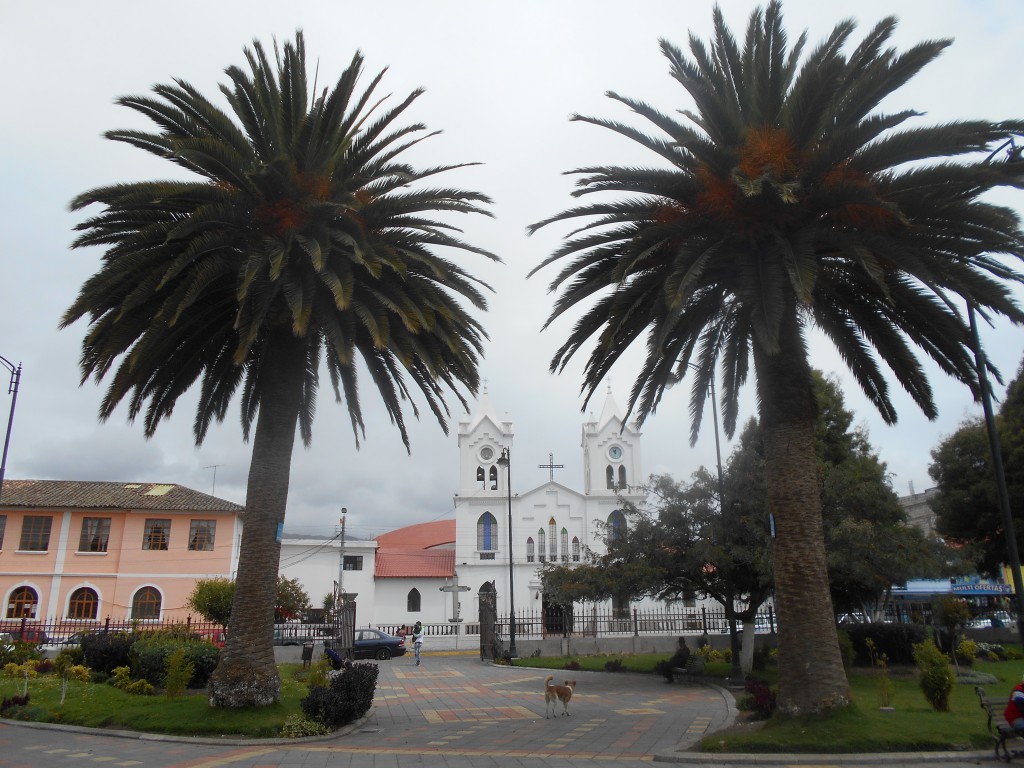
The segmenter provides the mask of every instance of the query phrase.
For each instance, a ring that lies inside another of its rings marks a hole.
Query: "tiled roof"
[[[450,545],[454,546],[456,538],[456,528],[454,519],[423,523],[409,526],[376,536],[380,551],[397,548],[404,549],[423,550],[444,545]]]
[[[387,550],[379,550],[375,558],[375,578],[450,578],[454,576],[454,550],[450,549],[421,550],[417,549],[402,550],[397,548]]]
[[[101,482],[95,481],[13,480],[5,480],[0,498],[0,507],[20,507],[36,509],[82,508],[87,509],[124,509],[240,512],[244,510],[243,506],[175,484]]]

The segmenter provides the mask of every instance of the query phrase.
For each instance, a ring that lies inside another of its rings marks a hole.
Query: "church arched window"
[[[528,537],[527,542],[527,562],[531,562],[531,563],[535,561],[535,543],[533,537]]]
[[[608,489],[614,489],[615,485],[614,469],[610,464],[606,468],[606,481]]]
[[[569,558],[568,535],[567,529],[563,527],[560,533],[560,540],[561,558],[563,562],[568,562]]]
[[[607,522],[609,530],[609,539],[613,541],[620,539],[624,535],[626,528],[626,524],[624,514],[619,510],[614,510],[609,516]]]
[[[478,466],[476,473],[476,479],[479,484],[480,489],[484,489],[486,486],[486,480],[485,471],[482,466]]]
[[[417,588],[412,588],[407,595],[407,612],[421,612],[421,595]]]
[[[557,562],[557,547],[558,543],[557,534],[557,529],[555,519],[551,517],[548,524],[549,530],[549,544],[550,548],[549,555],[550,562]]]
[[[580,543],[579,538],[574,536],[572,540],[572,558],[573,562],[580,562]]]
[[[542,527],[541,529],[538,530],[538,554],[540,562],[546,562],[545,551],[545,533]]]
[[[497,469],[495,466],[491,466],[489,472],[490,488],[495,491],[498,487],[498,480]]]
[[[494,560],[494,553],[498,547],[497,526],[495,517],[490,512],[485,512],[479,518],[477,524],[477,548],[480,553],[480,560]]]
[[[623,489],[627,487],[627,483],[626,470],[624,465],[620,465],[618,469],[618,486]]]

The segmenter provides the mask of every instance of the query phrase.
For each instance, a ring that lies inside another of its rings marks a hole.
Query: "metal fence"
[[[695,635],[729,633],[729,624],[724,611],[704,608],[676,611],[641,610],[636,608],[627,613],[616,613],[593,608],[579,612],[545,611],[516,612],[516,635],[521,638],[538,639],[554,636],[599,636],[603,637],[653,635]],[[777,626],[773,610],[770,606],[757,614],[754,623],[756,633],[775,633]],[[497,617],[497,632],[507,638],[509,631],[508,615]],[[738,630],[743,624],[738,622]]]

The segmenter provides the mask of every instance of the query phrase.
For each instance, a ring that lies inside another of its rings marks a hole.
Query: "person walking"
[[[424,639],[424,631],[421,622],[417,621],[413,628],[413,644],[416,661],[416,665],[419,666],[421,662],[421,651]]]

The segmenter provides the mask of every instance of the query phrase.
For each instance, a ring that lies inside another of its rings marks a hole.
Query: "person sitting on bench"
[[[1004,717],[1009,724],[1019,733],[1024,734],[1024,679],[1013,688],[1006,707],[1004,711]]]

